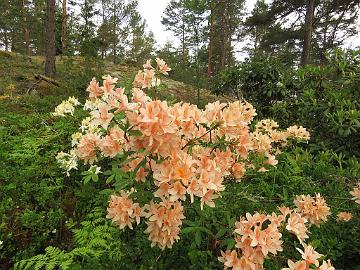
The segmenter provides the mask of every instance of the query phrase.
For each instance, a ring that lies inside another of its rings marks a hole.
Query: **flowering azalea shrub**
[[[288,263],[290,268],[282,268],[285,269],[307,269],[311,266],[319,267],[319,263],[318,259],[323,256],[315,251],[311,245],[304,244],[309,235],[308,226],[305,224],[309,222],[318,226],[320,222],[326,220],[330,213],[329,208],[319,193],[315,198],[303,195],[297,196],[294,202],[297,207],[296,209],[290,209],[287,207],[279,207],[281,214],[273,213],[270,215],[256,213],[252,215],[247,212],[246,217],[242,217],[236,224],[235,234],[236,248],[240,250],[241,257],[239,258],[237,250],[228,250],[218,259],[224,263],[225,268],[231,267],[233,269],[263,269],[264,259],[270,255],[274,255],[283,250],[282,245],[283,241],[281,239],[282,235],[281,230],[285,229],[296,236],[304,248],[304,251],[298,249],[302,256],[302,260],[295,262],[289,259]],[[324,261],[322,266],[316,269],[325,270],[334,270],[329,261]]]
[[[276,157],[291,140],[306,141],[311,137],[304,127],[292,126],[284,130],[279,130],[276,121],[265,119],[253,124],[256,112],[252,105],[246,102],[238,101],[227,104],[218,102],[207,104],[203,110],[194,105],[180,102],[172,105],[157,99],[157,89],[161,82],[160,75],[166,75],[171,70],[163,60],[156,59],[156,68],[152,67],[150,59],[136,75],[131,88],[116,87],[117,79],[106,75],[102,84],[93,79],[87,89],[90,98],[83,104],[83,109],[89,112],[89,116],[82,120],[80,131],[72,135],[72,148],[68,153],[60,152],[57,156],[58,163],[68,174],[73,169],[78,169],[80,161],[91,168],[83,173],[85,182],[99,180],[98,174],[102,173],[107,176],[106,183],[115,187],[114,194],[110,197],[106,215],[120,230],[131,229],[144,220],[147,227],[145,231],[152,245],[163,249],[172,247],[179,239],[187,205],[199,201],[201,211],[206,206],[215,208],[215,201],[225,189],[227,182],[240,182],[247,171],[265,172],[272,166],[276,166],[278,162]],[[263,259],[282,250],[281,230],[285,229],[296,236],[304,247],[304,251],[300,250],[303,260],[296,262],[289,261],[289,269],[307,269],[311,266],[318,266],[320,270],[333,269],[330,262],[325,261],[319,266],[320,255],[304,242],[309,236],[307,223],[317,225],[326,220],[330,212],[323,198],[319,194],[314,197],[302,195],[297,197],[295,201],[296,209],[280,208],[281,214],[266,215],[257,213],[241,218],[236,227],[236,247],[239,251],[226,251],[220,259],[226,267],[237,269],[263,269]],[[55,108],[54,116],[62,116],[74,113],[75,106],[81,106],[77,99],[72,97]]]

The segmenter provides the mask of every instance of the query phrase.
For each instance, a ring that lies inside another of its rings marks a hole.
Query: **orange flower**
[[[121,146],[118,141],[114,140],[110,135],[106,136],[100,140],[99,145],[100,149],[105,157],[110,157],[112,158],[116,156],[122,150]]]
[[[275,214],[271,216],[267,216],[262,214],[256,213],[253,215],[247,213],[245,218],[240,218],[240,221],[236,223],[236,228],[234,232],[240,236],[239,238],[236,238],[236,247],[243,249],[247,245],[252,248],[257,249],[261,252],[263,257],[268,256],[268,253],[277,254],[278,251],[282,251],[282,247],[281,234],[278,228],[280,224],[277,222],[277,218]],[[264,223],[269,221],[269,224],[264,228]]]
[[[297,138],[306,140],[307,142],[310,138],[310,134],[305,128],[301,126],[299,127],[295,125],[287,128],[287,131],[290,137],[291,136]]]
[[[306,218],[311,223],[317,225],[315,226],[319,226],[321,222],[326,221],[328,216],[330,215],[330,209],[327,205],[325,201],[321,196],[320,194],[316,194],[316,195],[315,199],[308,195],[307,196],[303,195],[297,196],[294,202],[297,207],[300,214]]]
[[[310,245],[303,244],[304,250],[304,251],[298,248],[297,249],[301,254],[303,259],[306,261],[307,266],[313,264],[318,267],[319,266],[319,262],[318,259],[324,255],[320,254],[314,250],[314,248]]]
[[[183,214],[183,208],[180,202],[175,202],[173,203],[167,200],[156,204],[152,202],[148,205],[145,206],[148,212],[146,216],[148,219],[147,223],[148,227],[144,232],[149,234],[149,240],[153,243],[150,245],[154,246],[156,245],[163,249],[167,247],[171,248],[175,241],[179,239],[180,226],[182,225],[182,221],[185,217]]]
[[[238,180],[236,181],[240,181],[240,179],[244,176],[246,169],[245,170],[245,165],[242,163],[235,163],[232,167],[232,172],[233,176]]]
[[[113,90],[118,79],[117,78],[113,78],[109,75],[108,75],[101,77],[104,79],[103,83],[103,87],[102,85],[101,89],[105,95],[108,95]]]
[[[348,221],[352,218],[352,214],[348,212],[342,212],[338,213],[337,217],[337,221],[343,221],[347,222]]]
[[[97,126],[101,126],[105,129],[107,128],[114,115],[115,114],[109,113],[109,111],[111,108],[110,106],[104,103],[103,102],[100,106],[99,104],[98,110],[92,111],[91,114],[93,118],[92,123],[92,125]]]
[[[103,92],[103,91],[100,87],[98,82],[97,82],[95,78],[93,78],[90,83],[86,91],[89,92],[89,98],[93,101],[97,98],[102,96]]]
[[[308,238],[307,232],[307,228],[305,224],[308,221],[299,214],[295,212],[293,213],[291,213],[287,223],[286,229],[290,232],[296,235],[301,242]]]
[[[88,133],[81,137],[80,141],[75,150],[76,155],[86,163],[92,164],[97,158],[96,153],[96,147],[100,144],[100,140],[98,135],[92,133]]]
[[[231,268],[235,268],[236,270],[235,265],[236,267],[239,263],[239,260],[237,252],[235,250],[229,251],[231,250],[226,250],[226,252],[221,251],[221,256],[217,259],[224,264],[225,268],[225,269],[230,267]]]
[[[308,270],[309,268],[307,266],[306,261],[300,260],[302,261],[298,261],[294,263],[292,260],[288,260],[288,264],[289,268],[282,268],[282,270]]]
[[[350,193],[353,197],[353,201],[354,199],[356,203],[360,204],[360,182],[356,184],[358,185],[355,187],[354,188]]]
[[[169,67],[168,66],[165,62],[165,61],[159,58],[156,58],[156,62],[159,70],[162,74],[167,75],[168,75],[168,71],[171,71],[171,68]]]
[[[133,203],[132,199],[128,198],[131,192],[126,192],[122,190],[120,192],[120,196],[112,195],[109,204],[107,211],[108,213],[106,217],[112,219],[112,221],[120,227],[120,229],[124,229],[126,226],[133,230],[132,224],[135,220],[139,225],[141,217],[145,216],[144,209],[140,207],[138,203]]]
[[[186,197],[185,196],[186,192],[186,188],[182,185],[180,181],[176,181],[172,187],[172,188],[169,189],[170,199],[170,201],[174,202],[180,199],[180,200],[185,201]]]
[[[335,270],[335,269],[331,264],[330,260],[326,260],[328,261],[323,261],[322,265],[320,266],[318,270]]]

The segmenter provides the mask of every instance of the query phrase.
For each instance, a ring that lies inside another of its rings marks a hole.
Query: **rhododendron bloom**
[[[111,108],[111,107],[104,103],[99,106],[98,110],[92,111],[91,114],[93,118],[92,125],[97,126],[101,126],[105,129],[106,129],[112,119],[114,115],[113,113],[109,113],[109,111]]]
[[[165,62],[165,61],[159,58],[156,58],[156,62],[160,72],[165,75],[168,75],[168,71],[171,71],[171,68],[169,67],[168,66]]]
[[[90,100],[94,101],[97,98],[102,96],[103,92],[103,91],[99,85],[95,78],[93,78],[90,83],[86,91],[87,91],[89,92],[89,96]]]
[[[297,249],[301,254],[303,259],[306,261],[307,265],[309,265],[313,264],[318,267],[319,266],[319,262],[318,259],[324,255],[320,254],[314,250],[314,248],[310,245],[303,244],[304,250],[304,251],[298,248]]]
[[[326,260],[328,261],[323,261],[322,265],[317,269],[321,270],[335,270],[335,269],[331,264],[330,260]]]
[[[69,171],[73,169],[77,169],[78,162],[78,158],[74,150],[71,150],[70,153],[59,152],[56,157],[57,162],[59,163],[61,168],[65,170],[67,175],[69,175]]]
[[[77,99],[73,97],[69,97],[68,100],[64,101],[55,108],[55,112],[51,114],[54,116],[65,116],[65,114],[69,114],[73,115],[75,110],[75,106],[81,105],[80,104]]]
[[[236,228],[234,232],[240,236],[240,238],[237,238],[237,247],[242,247],[242,243],[246,242],[246,239],[250,241],[249,245],[254,248],[257,247],[261,250],[264,257],[266,257],[269,252],[275,255],[278,251],[282,251],[282,247],[281,234],[278,229],[278,225],[273,222],[271,222],[268,216],[257,214],[253,215],[253,216],[248,213],[246,215],[246,219],[240,219],[240,221],[236,223]],[[266,228],[262,228],[265,221],[270,221],[270,225],[269,223]]]
[[[116,195],[112,195],[109,204],[107,211],[107,218],[111,218],[114,223],[118,225],[120,229],[124,229],[127,225],[131,230],[133,222],[140,223],[140,218],[146,215],[142,207],[140,207],[138,203],[133,203],[132,199],[129,198],[131,192],[120,191],[120,196]]]
[[[105,80],[103,82],[103,86],[101,88],[102,92],[103,90],[104,95],[108,95],[114,88],[114,83],[115,85],[118,79],[117,78],[113,78],[109,75],[108,75],[101,77]]]
[[[347,221],[351,220],[352,216],[352,214],[348,212],[341,212],[339,213],[338,213],[337,217],[337,221],[343,221],[347,222]]]
[[[81,138],[75,150],[76,155],[86,163],[92,164],[96,159],[97,161],[96,149],[99,145],[100,140],[98,135],[91,133],[87,133]]]
[[[349,193],[353,196],[353,201],[354,199],[356,203],[360,204],[360,182],[358,184],[357,182],[357,186]]]
[[[232,173],[236,179],[239,179],[243,177],[245,173],[246,169],[245,170],[245,165],[241,163],[235,163],[232,167]]]
[[[144,69],[154,69],[151,64],[151,58],[150,60],[149,58],[143,66]]]
[[[296,126],[292,126],[288,128],[287,127],[287,131],[290,135],[291,136],[298,138],[301,138],[307,141],[308,140],[310,139],[310,134],[304,127],[300,126],[301,127]]]
[[[307,265],[306,261],[300,260],[302,261],[293,262],[292,260],[288,260],[288,264],[289,268],[282,268],[282,270],[307,270],[310,268]]]
[[[305,224],[308,221],[299,214],[295,212],[293,213],[291,213],[286,226],[286,229],[290,232],[296,235],[300,241],[304,241],[307,237],[308,238],[307,232],[307,228]]]
[[[158,245],[162,250],[166,247],[171,247],[179,238],[180,227],[185,216],[183,214],[183,207],[180,202],[163,201],[157,204],[152,202],[148,205],[144,205],[147,212],[146,216],[148,220],[147,224],[148,226],[145,232],[149,234],[149,239],[152,243],[152,246]]]
[[[328,216],[330,215],[330,209],[327,205],[325,201],[321,196],[320,194],[316,194],[316,197],[314,198],[308,195],[307,196],[303,195],[297,196],[294,202],[298,209],[299,213],[303,216],[311,223],[317,225],[315,226],[319,226],[321,222],[326,221]]]

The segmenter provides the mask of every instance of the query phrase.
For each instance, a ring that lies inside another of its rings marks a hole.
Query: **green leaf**
[[[183,234],[187,234],[193,232],[201,232],[199,231],[206,233],[210,235],[213,235],[213,233],[208,229],[204,227],[199,227],[200,226],[196,227],[187,227],[182,229],[181,231]]]
[[[196,231],[195,234],[195,242],[198,247],[202,246],[201,245],[202,238],[201,235],[200,231]]]
[[[95,182],[98,182],[99,178],[97,174],[93,174],[92,176],[92,180]]]
[[[225,228],[223,228],[219,230],[216,234],[216,238],[220,238],[224,235],[225,235],[228,230]]]
[[[111,183],[114,179],[115,175],[110,175],[106,180],[106,184],[107,184]]]
[[[143,135],[141,131],[139,130],[128,130],[127,133],[132,136],[139,137]]]
[[[128,186],[133,184],[134,180],[130,178],[124,178],[117,180],[115,184],[114,183],[114,187],[117,189],[115,190],[121,190]]]
[[[84,177],[83,178],[84,184],[85,184],[89,183],[92,177],[92,175],[88,175]]]
[[[221,245],[221,246],[225,246],[226,245],[228,250],[233,249],[235,247],[236,241],[234,239],[230,238],[226,239],[225,239]]]

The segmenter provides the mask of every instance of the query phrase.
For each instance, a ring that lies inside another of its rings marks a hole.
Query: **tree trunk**
[[[62,20],[61,37],[61,42],[62,52],[63,56],[66,52],[67,42],[67,0],[62,0]]]
[[[105,15],[105,0],[101,0],[102,10],[102,22],[104,26],[106,18]],[[103,43],[102,45],[101,52],[101,59],[104,59],[105,57],[105,49],[104,47],[105,41],[103,34],[101,38]]]
[[[117,43],[116,26],[116,4],[114,0],[113,5],[113,63],[116,63],[116,47]]]
[[[213,48],[213,35],[214,31],[213,27],[213,15],[214,17],[213,10],[213,5],[211,1],[210,5],[210,9],[209,24],[209,36],[208,55],[208,67],[207,71],[208,81],[211,79],[212,75],[212,66]]]
[[[310,61],[311,43],[313,29],[314,13],[315,4],[315,0],[308,0],[306,12],[305,22],[304,29],[304,39],[302,53],[301,58],[300,65],[303,66],[307,65]]]
[[[28,1],[24,0],[22,2],[22,7],[23,25],[24,42],[25,50],[25,54],[29,56],[30,56],[31,53],[30,48],[30,34],[28,26],[27,16],[26,3]]]
[[[46,57],[45,70],[45,74],[47,77],[54,78],[55,74],[55,52],[56,54],[55,45],[55,0],[47,0],[47,29],[46,36],[47,34],[46,47]]]
[[[226,1],[224,1],[220,7],[221,8],[220,13],[221,11],[221,42],[221,57],[219,71],[223,70],[224,69],[226,65],[228,41],[228,34],[229,28],[228,30],[229,25],[227,23],[227,19],[226,21],[228,11],[228,7]]]
[[[185,55],[185,19],[184,17],[186,16],[183,16],[182,19],[182,25],[181,29],[182,33],[182,37],[181,41],[182,45],[181,44],[182,48],[182,63],[185,67],[186,60]]]

